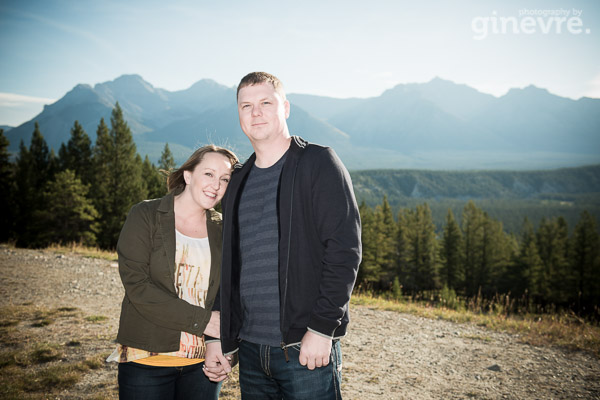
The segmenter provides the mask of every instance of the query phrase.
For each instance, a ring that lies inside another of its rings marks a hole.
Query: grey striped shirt
[[[275,346],[279,346],[281,341],[278,269],[278,240],[279,236],[277,210],[277,193],[280,174],[286,157],[285,154],[279,161],[269,168],[259,168],[254,165],[250,172],[243,190],[239,206],[240,242],[242,267],[240,287],[242,304],[244,312],[243,324],[240,334],[241,339],[254,343]]]

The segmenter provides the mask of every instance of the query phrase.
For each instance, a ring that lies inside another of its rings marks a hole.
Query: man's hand
[[[307,367],[309,370],[328,365],[330,357],[332,344],[332,339],[321,336],[310,331],[307,331],[301,341],[301,345],[299,359],[300,364]]]
[[[220,342],[211,342],[206,345],[207,351],[206,349],[204,372],[209,379],[214,382],[219,382],[228,378],[228,374],[232,369],[230,364],[231,356],[223,356]]]
[[[220,338],[220,312],[216,311],[212,311],[211,313],[211,317],[204,331],[204,334],[215,338]]]

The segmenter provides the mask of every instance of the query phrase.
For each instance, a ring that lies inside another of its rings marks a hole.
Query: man
[[[290,135],[286,121],[290,114],[290,103],[286,99],[282,84],[275,76],[262,72],[253,72],[244,77],[239,84],[237,95],[240,125],[256,152],[234,172],[222,203],[224,222],[224,235],[221,292],[221,339],[224,355],[239,351],[241,393],[244,399],[340,399],[341,361],[339,338],[345,335],[348,322],[348,305],[361,257],[360,218],[349,174],[332,149],[309,143],[298,137]],[[207,359],[207,376],[215,371]]]

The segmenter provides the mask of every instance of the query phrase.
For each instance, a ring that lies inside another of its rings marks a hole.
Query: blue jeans
[[[311,370],[299,363],[299,356],[300,346],[298,345],[288,347],[289,362],[286,362],[284,352],[280,347],[275,347],[242,341],[239,348],[239,377],[242,400],[288,399],[301,400],[318,400],[341,399],[341,390],[340,392],[342,358],[339,340],[333,342],[329,365]]]
[[[162,367],[148,366],[132,362],[118,364],[119,399],[123,400],[136,399],[145,400],[182,399],[211,400],[218,399],[221,383],[211,382],[205,375],[203,371],[204,363],[181,367]]]

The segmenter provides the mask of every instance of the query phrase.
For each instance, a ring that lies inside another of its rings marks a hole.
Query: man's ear
[[[284,103],[285,111],[285,118],[288,119],[290,115],[290,105],[289,100],[286,99]]]

